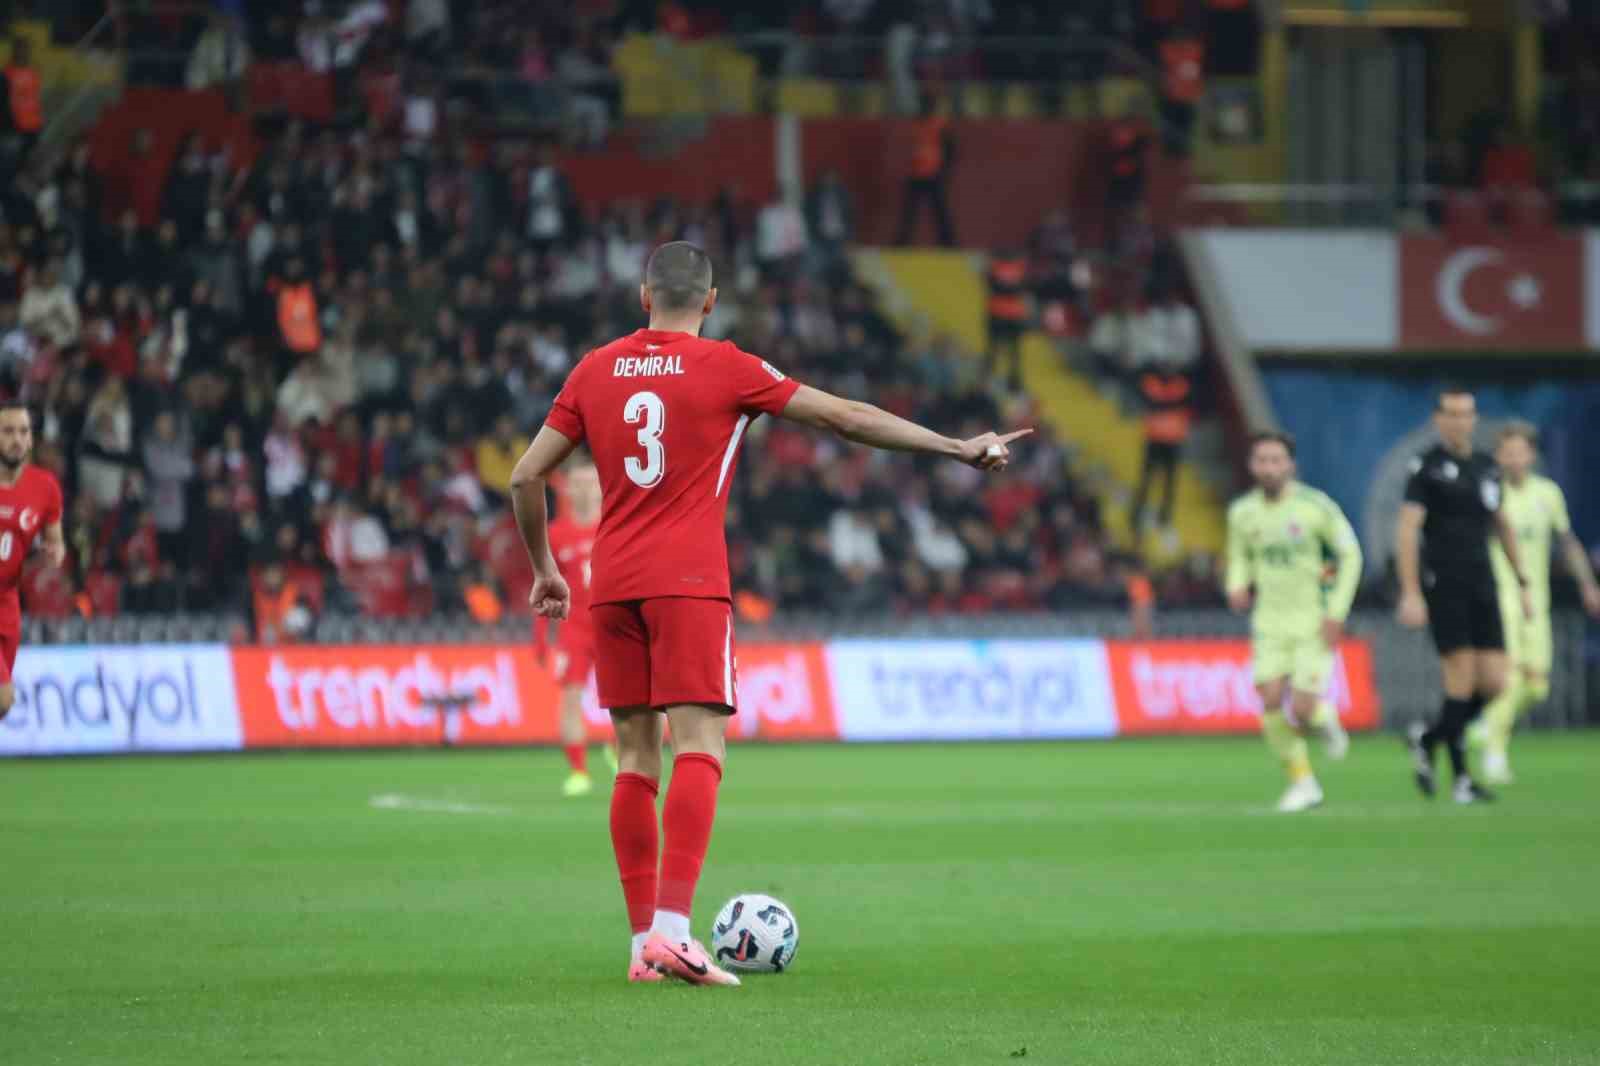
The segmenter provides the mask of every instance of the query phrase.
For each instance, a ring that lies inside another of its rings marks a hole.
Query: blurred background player
[[[550,549],[572,595],[568,616],[561,622],[554,652],[553,668],[560,688],[560,738],[570,768],[562,790],[565,797],[589,795],[593,787],[587,765],[587,734],[583,711],[583,697],[594,668],[593,632],[588,611],[592,550],[600,515],[601,493],[599,475],[591,459],[580,453],[565,468],[560,496],[561,516],[549,526]],[[615,755],[607,746],[606,753],[615,770]],[[535,628],[545,625],[545,619],[535,617]]]
[[[725,528],[728,493],[744,431],[761,413],[785,417],[874,447],[949,457],[988,471],[1006,466],[1009,443],[1029,430],[960,440],[940,435],[869,404],[849,401],[799,384],[759,358],[698,334],[716,302],[711,262],[704,250],[682,241],[660,245],[648,259],[639,296],[650,326],[585,355],[569,376],[547,419],[513,473],[511,489],[516,520],[536,576],[529,602],[541,616],[566,618],[573,596],[553,557],[546,514],[545,482],[579,444],[588,441],[602,485],[603,507],[594,547],[591,594],[598,692],[616,728],[620,768],[612,795],[611,834],[632,932],[629,981],[652,981],[664,972],[694,984],[738,985],[689,933],[693,899],[709,844],[725,757],[727,720],[736,712],[736,663]],[[670,725],[676,755],[658,831],[655,805],[661,773],[662,711]]]
[[[1504,629],[1489,550],[1491,531],[1503,544],[1524,619],[1532,615],[1527,576],[1515,537],[1503,511],[1500,475],[1491,456],[1472,447],[1477,418],[1475,396],[1464,388],[1446,387],[1436,397],[1434,423],[1441,442],[1414,458],[1397,524],[1396,561],[1401,592],[1397,613],[1401,624],[1415,628],[1428,624],[1440,656],[1444,700],[1438,719],[1430,726],[1414,722],[1408,735],[1416,784],[1427,797],[1435,794],[1434,751],[1443,742],[1451,760],[1456,803],[1474,803],[1494,798],[1471,777],[1465,754],[1465,731],[1487,703],[1505,690],[1507,670]]]
[[[33,445],[31,416],[27,407],[17,403],[0,404],[0,719],[7,715],[14,703],[15,691],[12,674],[21,639],[21,613],[18,588],[25,562],[35,540],[41,538],[47,563],[55,568],[64,564],[66,549],[61,522],[63,507],[61,488],[54,475],[29,463]]]
[[[1321,735],[1330,758],[1343,759],[1349,740],[1326,693],[1334,661],[1362,571],[1362,555],[1354,532],[1340,508],[1326,494],[1295,481],[1294,440],[1286,433],[1258,432],[1250,440],[1249,469],[1256,488],[1233,503],[1227,514],[1227,593],[1230,607],[1238,613],[1252,609],[1252,671],[1262,702],[1262,734],[1288,773],[1289,785],[1278,804],[1279,812],[1300,812],[1321,804],[1324,794],[1312,771],[1304,735]],[[1331,588],[1325,588],[1326,564],[1331,557],[1336,567]]]
[[[1532,472],[1538,458],[1537,431],[1531,423],[1515,421],[1498,433],[1495,458],[1503,477],[1501,509],[1516,538],[1532,604],[1532,616],[1523,616],[1515,571],[1500,544],[1489,546],[1499,598],[1509,669],[1504,690],[1488,704],[1472,733],[1483,749],[1482,770],[1487,784],[1510,784],[1513,778],[1508,761],[1508,744],[1517,717],[1548,698],[1553,654],[1550,582],[1550,559],[1553,542],[1559,540],[1562,557],[1578,584],[1584,609],[1593,617],[1600,617],[1600,591],[1584,546],[1571,530],[1565,495],[1553,480]]]

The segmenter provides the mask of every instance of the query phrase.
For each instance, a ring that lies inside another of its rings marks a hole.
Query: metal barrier
[[[1068,613],[959,616],[874,617],[788,614],[770,625],[741,627],[740,639],[746,643],[868,637],[1000,639],[1057,638],[1130,638],[1133,634],[1125,611],[1090,610]],[[1371,642],[1386,727],[1399,728],[1415,718],[1434,715],[1442,697],[1437,660],[1426,633],[1402,628],[1387,610],[1363,610],[1351,617],[1350,632]],[[249,634],[248,620],[238,615],[180,614],[159,616],[53,620],[27,619],[23,644],[153,644],[183,642],[242,642]],[[309,637],[312,643],[463,644],[529,641],[529,620],[516,616],[487,627],[460,613],[413,620],[387,620],[338,615],[321,617]],[[1586,618],[1576,610],[1557,611],[1553,625],[1557,653],[1552,672],[1550,698],[1533,712],[1530,724],[1539,728],[1574,728],[1600,721],[1600,682],[1585,660]],[[1153,636],[1159,639],[1248,638],[1248,620],[1221,609],[1164,611],[1155,615]]]

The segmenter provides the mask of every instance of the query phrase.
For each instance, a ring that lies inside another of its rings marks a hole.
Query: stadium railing
[[[915,617],[788,614],[766,625],[742,627],[739,639],[747,644],[855,639],[988,640],[1131,639],[1133,635],[1128,614],[1111,609],[1067,612]],[[1417,717],[1432,714],[1442,698],[1436,661],[1425,634],[1401,628],[1387,610],[1359,610],[1351,619],[1350,633],[1369,642],[1385,726],[1396,729]],[[249,643],[249,622],[242,614],[182,614],[58,620],[31,618],[25,622],[24,645],[124,645],[178,643]],[[305,643],[428,645],[528,642],[530,622],[524,617],[509,617],[494,625],[482,625],[461,613],[414,620],[376,619],[328,614],[317,620]],[[1567,728],[1591,724],[1590,693],[1600,694],[1600,674],[1586,660],[1586,619],[1576,610],[1561,610],[1553,618],[1557,656],[1552,673],[1550,699],[1532,714],[1534,727]],[[1180,641],[1249,637],[1249,621],[1219,608],[1164,611],[1154,616],[1152,639]]]

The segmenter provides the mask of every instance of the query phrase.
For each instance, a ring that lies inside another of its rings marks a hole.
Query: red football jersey
[[[8,486],[0,485],[0,626],[15,627],[21,622],[18,588],[23,567],[35,539],[45,527],[60,521],[63,507],[61,487],[54,475],[38,466],[28,465],[23,468],[15,484]]]
[[[763,413],[780,414],[800,385],[763,361],[730,344],[683,333],[645,329],[592,351],[575,367],[555,401],[546,424],[575,442],[587,442],[600,474],[604,501],[592,558],[591,602],[596,604],[662,597],[731,598],[724,525],[729,491],[742,438],[751,420]]]
[[[550,523],[548,535],[550,547],[559,569],[571,591],[571,602],[568,618],[561,624],[587,628],[590,623],[588,612],[590,600],[591,572],[591,560],[597,529],[596,525],[582,525],[568,517]]]

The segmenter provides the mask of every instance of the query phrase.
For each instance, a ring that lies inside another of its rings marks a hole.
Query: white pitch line
[[[458,815],[475,815],[506,816],[516,813],[512,807],[476,804],[464,802],[435,799],[392,793],[373,795],[369,801],[369,806],[375,809],[390,810],[401,810]]]

